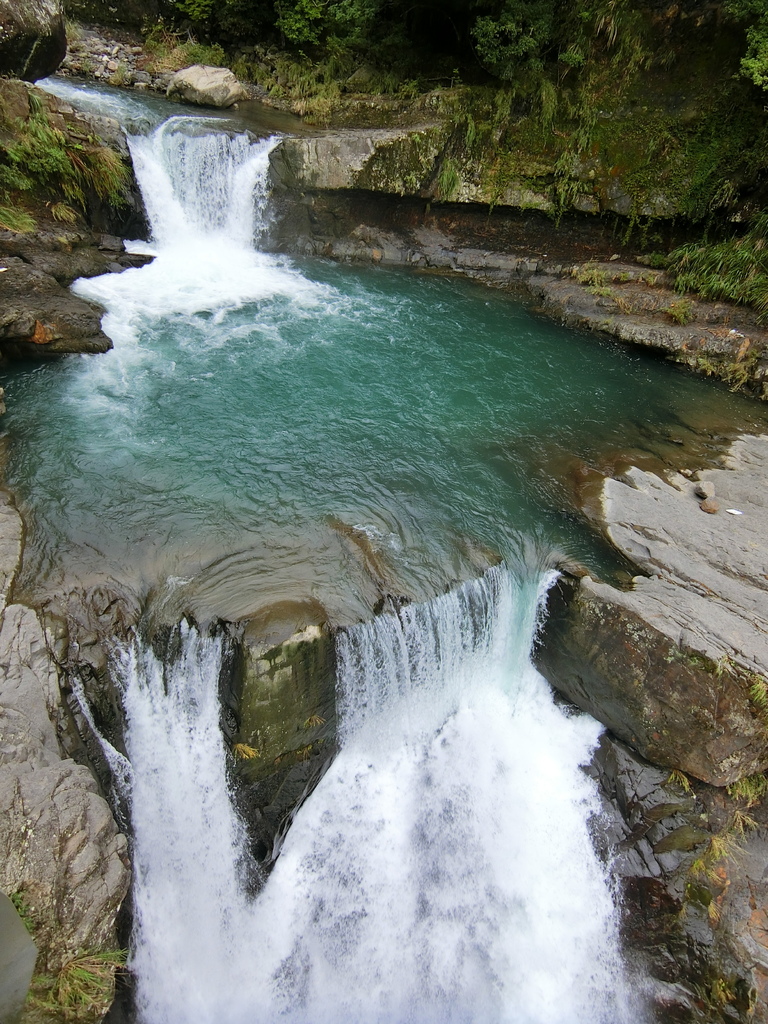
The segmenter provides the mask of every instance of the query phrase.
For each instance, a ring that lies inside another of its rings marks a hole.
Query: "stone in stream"
[[[697,481],[694,488],[694,491],[697,496],[703,499],[715,498],[715,484],[710,480],[702,480]]]
[[[656,764],[683,770],[712,785],[723,786],[768,768],[768,601],[768,436],[739,438],[733,445],[722,469],[707,471],[724,503],[744,511],[744,516],[701,516],[694,483],[677,473],[668,482],[633,467],[619,479],[604,480],[599,516],[608,539],[639,569],[631,590],[625,591],[587,577],[577,582],[564,581],[552,594],[540,654],[541,669],[557,689],[610,728],[613,733]]]
[[[176,72],[171,78],[167,88],[168,98],[204,106],[227,108],[238,102],[249,98],[248,92],[231,71],[225,68],[220,68],[203,65],[194,65]]]

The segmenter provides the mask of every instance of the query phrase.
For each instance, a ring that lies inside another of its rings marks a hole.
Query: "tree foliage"
[[[736,20],[746,23],[746,36],[747,50],[741,62],[742,74],[763,89],[768,89],[768,0],[727,0],[725,6],[726,12]]]
[[[178,15],[213,40],[228,43],[264,42],[268,38],[285,47],[311,52],[313,48],[339,52],[343,49],[365,55],[384,54],[397,61],[407,55],[441,54],[455,66],[480,69],[500,81],[513,81],[527,74],[540,75],[544,68],[558,68],[558,75],[578,73],[597,57],[608,56],[618,74],[628,75],[654,60],[654,14],[631,0],[170,0]],[[768,89],[768,0],[724,0],[723,13],[730,22],[744,27],[744,47],[741,72],[760,87]]]

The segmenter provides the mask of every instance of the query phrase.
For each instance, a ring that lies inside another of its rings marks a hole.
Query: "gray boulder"
[[[226,108],[249,98],[248,92],[231,71],[225,68],[220,68],[203,65],[194,65],[176,72],[172,77],[167,88],[167,97],[202,106]]]
[[[11,901],[4,893],[0,892],[0,1020],[5,1024],[17,1024],[20,1018],[33,973],[37,956],[37,950],[33,941]]]
[[[52,74],[58,67],[66,54],[66,34],[65,30],[63,0],[0,0],[0,75],[16,77],[29,81],[34,81]]]

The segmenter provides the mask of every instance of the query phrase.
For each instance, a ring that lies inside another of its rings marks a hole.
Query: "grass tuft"
[[[65,963],[55,977],[37,976],[33,979],[29,1000],[31,1008],[53,1016],[66,1022],[90,1022],[102,1019],[114,1000],[115,974],[124,967],[127,957],[126,949],[106,952],[87,952],[77,956]]]
[[[768,778],[763,772],[755,775],[744,777],[726,788],[728,793],[733,799],[745,801],[747,809],[756,806],[768,793]]]

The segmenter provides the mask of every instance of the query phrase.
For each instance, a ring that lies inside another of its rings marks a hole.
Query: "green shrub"
[[[52,1018],[57,1021],[90,1023],[101,1020],[113,1002],[116,972],[124,967],[127,957],[127,950],[101,952],[86,952],[76,956],[64,964],[56,976],[38,975],[33,978],[28,1004],[32,1009]]]
[[[674,322],[680,325],[686,325],[696,318],[693,309],[693,302],[687,296],[669,303],[671,304],[662,310],[669,315]]]
[[[52,202],[51,211],[55,219],[71,223],[76,217],[75,207],[85,210],[88,195],[92,192],[115,205],[122,205],[129,174],[119,154],[91,136],[65,132],[52,125],[38,98],[31,94],[31,116],[26,120],[17,119],[3,124],[5,140],[0,144],[0,224],[11,230],[31,230],[35,219],[24,209],[19,197],[25,194],[37,194],[37,198]]]
[[[768,249],[765,244],[768,233],[768,214],[763,213],[755,221],[752,227],[745,235],[711,243],[691,243],[673,250],[669,258],[669,268],[675,279],[677,291],[693,291],[710,300],[722,300],[754,306],[763,320],[768,314]]]

